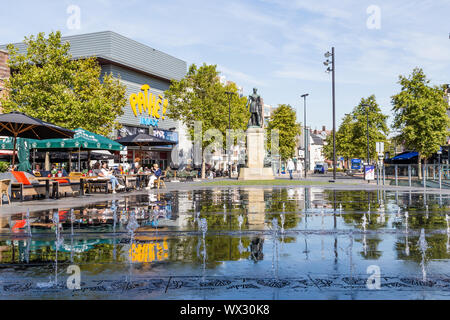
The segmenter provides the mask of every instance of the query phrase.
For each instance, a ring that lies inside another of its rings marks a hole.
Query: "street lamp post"
[[[332,107],[333,129],[333,183],[336,179],[336,146],[335,135],[336,131],[335,124],[335,49],[333,46],[330,54],[330,52],[325,53],[325,57],[328,59],[324,62],[324,66],[328,66],[326,72],[332,72]],[[331,56],[331,61],[328,60]]]
[[[234,92],[232,92],[226,91],[228,92],[224,92],[228,95],[229,107],[229,127],[228,125],[229,134],[231,134],[231,99],[234,94]],[[228,155],[228,175],[231,180],[231,145],[229,146]]]
[[[307,129],[306,124],[306,97],[310,95],[308,94],[304,94],[300,96],[303,98],[304,98],[304,172],[305,180],[307,177],[307,163],[308,145]]]
[[[362,106],[366,108],[367,122],[367,160],[368,166],[370,163],[370,149],[369,126],[369,111],[370,105],[366,104],[362,104]]]

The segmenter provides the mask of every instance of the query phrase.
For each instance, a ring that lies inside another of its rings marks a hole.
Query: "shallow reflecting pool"
[[[31,211],[0,217],[0,299],[18,298],[37,299],[44,298],[163,299],[450,299],[450,240],[449,195],[383,191],[350,191],[295,187],[291,188],[239,188],[186,191],[133,196],[114,201],[98,203],[78,208],[56,208],[46,211]]]

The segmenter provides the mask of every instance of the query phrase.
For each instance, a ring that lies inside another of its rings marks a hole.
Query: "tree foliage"
[[[36,36],[25,37],[26,52],[22,53],[12,44],[8,45],[9,57],[8,64],[12,71],[11,76],[4,85],[9,93],[2,102],[2,106],[5,112],[16,110],[37,118],[71,129],[82,128],[99,134],[108,135],[113,129],[118,128],[117,117],[123,114],[123,108],[126,104],[126,87],[110,74],[105,74],[101,79],[101,68],[95,58],[73,60],[69,52],[70,44],[61,42],[61,33],[57,31],[49,34],[46,38],[44,33],[40,33]]]
[[[281,160],[286,160],[294,156],[297,143],[297,138],[301,132],[301,126],[296,121],[296,113],[293,108],[289,105],[284,104],[280,104],[273,112],[270,118],[267,129],[268,131],[268,137],[269,145],[271,142],[271,136],[272,130],[277,129],[279,132],[279,153],[281,157]]]
[[[245,130],[250,115],[246,107],[247,98],[239,96],[237,88],[235,84],[231,83],[224,85],[220,82],[216,65],[208,65],[204,64],[198,68],[194,63],[189,68],[188,72],[184,78],[178,81],[176,80],[172,81],[170,88],[164,93],[169,102],[166,115],[173,119],[182,121],[187,127],[192,140],[194,140],[194,125],[195,121],[202,121],[202,138],[205,134],[205,132],[211,129],[217,129],[225,137],[228,127],[229,101],[226,92],[233,92],[231,100],[231,128],[236,130],[239,129]],[[205,148],[213,142],[206,139],[202,139],[203,155],[202,176],[204,179]],[[223,139],[224,144],[227,139]]]
[[[353,158],[367,159],[367,122],[369,125],[369,147],[371,160],[376,159],[376,142],[383,142],[386,144],[388,140],[387,137],[389,130],[387,123],[388,116],[382,113],[374,95],[372,95],[367,98],[362,98],[359,104],[355,107],[351,113],[344,116],[343,120],[336,133],[336,150],[337,156],[342,156],[347,160]],[[332,159],[333,156],[332,135],[329,135],[326,140],[326,144],[323,150],[324,156],[328,159]],[[367,121],[367,111],[369,116]]]
[[[407,77],[400,75],[398,83],[401,85],[401,91],[397,94],[393,96],[391,101],[393,106],[394,117],[393,128],[397,129],[400,133],[399,138],[403,143],[406,148],[419,152],[419,161],[424,158],[428,158],[439,150],[440,146],[444,144],[448,134],[449,120],[447,113],[448,106],[444,99],[444,87],[432,86],[421,68],[415,68],[412,73]]]

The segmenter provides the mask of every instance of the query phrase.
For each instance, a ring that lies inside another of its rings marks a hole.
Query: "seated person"
[[[112,174],[112,170],[108,169],[107,163],[103,163],[102,167],[103,168],[99,169],[99,164],[96,163],[96,165],[94,171],[94,175],[96,175],[102,177],[109,178],[112,185],[112,193],[115,194],[116,192],[115,190],[117,185],[119,190],[124,188],[124,186],[119,184],[119,182],[116,177]]]
[[[35,168],[36,169],[32,170],[32,174],[36,176],[36,175],[41,176],[41,172],[40,174],[41,168],[39,164],[37,164],[36,163]]]
[[[162,174],[162,172],[158,165],[158,164],[155,163],[152,168],[152,173],[153,173],[150,178],[149,185],[148,183],[147,189],[149,189],[154,186],[155,182]]]

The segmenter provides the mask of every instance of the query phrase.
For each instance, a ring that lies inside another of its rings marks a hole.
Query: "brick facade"
[[[4,86],[4,80],[10,77],[10,70],[8,66],[7,65],[8,54],[6,51],[0,50],[0,100],[6,93]],[[0,104],[0,114],[1,112],[1,102]]]

